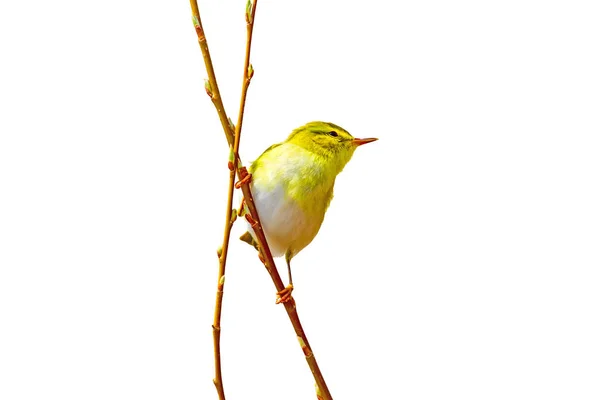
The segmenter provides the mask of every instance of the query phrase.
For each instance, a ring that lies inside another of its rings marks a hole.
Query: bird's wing
[[[267,148],[256,160],[251,163],[249,170],[250,173],[253,173],[256,169],[257,168],[261,158],[267,153],[273,149],[281,145],[283,143],[276,143]]]

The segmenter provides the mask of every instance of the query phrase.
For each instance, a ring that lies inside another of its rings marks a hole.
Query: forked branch
[[[233,160],[230,165],[236,172],[240,180],[243,178],[242,165],[239,155],[239,144],[247,89],[254,70],[249,63],[251,43],[257,0],[249,1],[246,10],[247,36],[246,49],[240,106],[237,125],[233,127],[225,111],[218,86],[207,42],[202,25],[197,0],[190,0],[192,11],[192,17],[208,75],[206,90],[216,109],[226,137],[232,151]],[[225,266],[232,213],[231,195],[228,195],[227,221],[222,249],[220,256],[219,276],[217,294],[217,304],[215,310],[215,324],[213,324],[216,375],[215,382],[220,399],[225,400],[221,376],[220,347],[220,309],[222,302]],[[248,211],[254,223],[253,229],[260,247],[261,258],[278,292],[282,291],[285,287],[277,270],[263,230],[250,188],[249,182],[245,181],[241,187]],[[331,396],[299,319],[294,299],[284,303],[285,309],[295,330],[297,338],[317,385],[317,397],[322,400],[332,400]],[[230,175],[230,185],[232,181],[233,170]]]

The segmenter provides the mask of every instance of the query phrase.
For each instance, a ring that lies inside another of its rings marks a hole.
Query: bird
[[[288,272],[288,284],[285,289],[277,293],[277,303],[290,301],[293,288],[292,276],[290,263],[293,257],[310,244],[318,233],[333,196],[333,191],[336,178],[350,160],[358,147],[379,140],[375,138],[357,139],[340,126],[329,122],[313,121],[293,130],[285,141],[270,146],[251,164],[244,179],[250,181],[250,188],[267,242],[273,256],[278,257],[285,256]],[[248,223],[248,230],[239,238],[259,250],[257,239],[251,223]]]

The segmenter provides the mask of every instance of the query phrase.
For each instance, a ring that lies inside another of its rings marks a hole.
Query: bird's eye
[[[337,137],[338,135],[338,133],[334,131],[330,131],[329,133],[328,131],[328,135],[332,136],[333,137]]]

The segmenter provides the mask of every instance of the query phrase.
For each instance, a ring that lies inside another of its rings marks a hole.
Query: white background
[[[600,395],[599,245],[600,15],[593,1],[465,1],[259,1],[252,58],[256,72],[249,93],[240,154],[247,163],[298,126],[312,120],[334,121],[358,137],[377,136],[381,141],[360,148],[337,181],[335,198],[317,239],[293,261],[298,311],[335,399],[598,399]],[[211,325],[217,270],[216,250],[222,238],[227,184],[227,147],[214,108],[204,92],[205,71],[186,1],[4,2],[0,9],[0,399],[214,399]],[[244,227],[236,224],[227,271],[222,340],[225,387],[228,399],[315,399],[313,382],[283,307],[274,305],[275,289],[252,248],[237,240]],[[236,121],[245,41],[244,0],[200,0],[200,9],[226,107]]]

